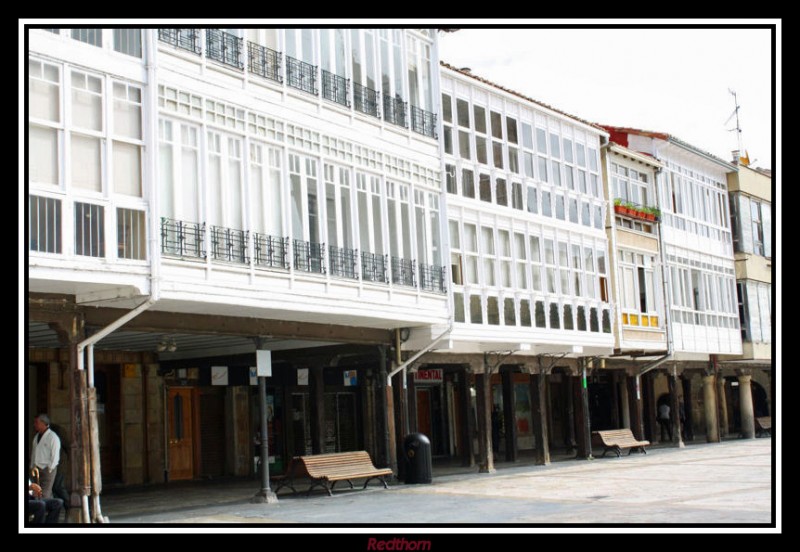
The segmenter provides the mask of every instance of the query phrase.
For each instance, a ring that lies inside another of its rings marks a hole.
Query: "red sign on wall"
[[[419,369],[415,374],[415,383],[441,383],[443,380],[443,373],[442,369]]]

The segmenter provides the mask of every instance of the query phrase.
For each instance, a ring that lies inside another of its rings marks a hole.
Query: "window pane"
[[[470,322],[474,324],[482,324],[483,322],[482,318],[481,299],[479,295],[470,295]]]
[[[58,148],[57,131],[53,129],[40,127],[31,125],[29,128],[29,153],[28,160],[29,176],[32,182],[54,184],[58,184]]]
[[[467,101],[461,99],[457,99],[457,113],[459,127],[460,126],[469,128],[469,105]]]
[[[122,258],[143,260],[146,259],[146,243],[145,220],[145,213],[142,211],[118,208],[117,211],[117,231],[118,257]]]
[[[114,29],[114,49],[119,52],[136,57],[142,57],[141,42],[141,29]]]
[[[114,192],[138,197],[142,197],[141,180],[141,170],[140,149],[138,146],[116,141],[113,144],[114,183],[113,186]]]
[[[73,133],[71,137],[71,143],[72,153],[71,157],[72,163],[72,175],[71,182],[74,186],[95,191],[101,191],[101,160],[100,141],[99,139],[82,136]]]
[[[485,110],[483,107],[475,105],[474,107],[474,111],[475,131],[486,135],[486,119]]]

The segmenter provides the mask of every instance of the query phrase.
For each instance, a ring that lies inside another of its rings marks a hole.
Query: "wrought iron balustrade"
[[[395,284],[411,287],[416,287],[415,268],[415,261],[413,260],[398,258],[393,256],[391,260],[391,270],[392,282]]]
[[[407,102],[402,101],[401,97],[392,98],[388,96],[384,95],[383,100],[384,120],[393,124],[406,128],[408,127],[407,116]]]
[[[288,252],[288,238],[271,236],[269,235],[254,233],[254,252],[255,264],[259,266],[266,266],[276,268],[289,269]]]
[[[331,244],[329,247],[328,256],[329,271],[331,275],[354,279],[358,279],[357,268],[357,264],[358,254],[357,250],[346,248],[340,248]]]
[[[380,118],[380,112],[379,103],[380,93],[358,83],[354,83],[354,106],[357,111],[376,117]]]
[[[326,99],[338,103],[350,108],[349,93],[349,88],[350,80],[322,69],[322,96]]]
[[[411,127],[415,132],[434,138],[438,138],[436,130],[436,114],[412,105],[411,108]]]
[[[325,270],[324,258],[325,248],[323,244],[295,239],[293,244],[294,254],[294,265],[295,269],[303,271],[324,274]]]
[[[286,55],[286,77],[288,85],[300,90],[316,95],[318,93],[316,81],[316,66],[310,64],[296,59]]]
[[[419,265],[420,269],[421,289],[428,291],[433,291],[439,293],[446,293],[446,274],[445,267],[434,265],[421,264]]]
[[[249,263],[249,257],[247,251],[247,247],[249,232],[242,230],[228,228],[216,226],[210,226],[210,235],[211,257],[215,260],[246,264]]]
[[[388,259],[388,255],[380,255],[369,252],[361,252],[362,272],[362,279],[366,281],[388,283],[388,274],[387,269]]]
[[[168,256],[202,258],[206,258],[206,253],[204,244],[205,228],[205,223],[196,223],[188,222],[162,217],[161,222],[161,251],[163,255]]]
[[[252,73],[277,82],[282,82],[282,78],[280,74],[280,67],[282,54],[269,48],[248,41],[248,70]]]
[[[242,61],[243,39],[219,29],[206,29],[206,54],[207,58],[217,61],[229,66],[242,70],[244,66]]]
[[[186,50],[198,55],[202,54],[198,29],[174,28],[168,29],[159,29],[158,34],[159,40],[181,49]]]

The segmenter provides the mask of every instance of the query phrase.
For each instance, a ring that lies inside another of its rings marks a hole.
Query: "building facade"
[[[441,420],[441,428],[431,428],[433,453],[461,457],[466,464],[478,455],[482,469],[492,471],[493,455],[515,461],[519,452],[533,449],[543,462],[552,442],[574,444],[575,417],[563,401],[584,362],[611,352],[614,342],[609,288],[608,241],[604,228],[606,205],[603,190],[600,151],[604,131],[469,73],[443,64],[441,69],[442,139],[450,261],[452,322],[447,335],[433,353],[426,354],[409,381],[409,411],[423,433],[429,420]],[[422,347],[447,327],[435,326],[414,330],[404,346],[411,350]],[[559,408],[550,409],[550,386]],[[432,370],[436,376],[433,385],[428,377]],[[547,425],[553,426],[548,438]]]
[[[735,261],[737,295],[743,350],[741,355],[724,356],[722,362],[726,383],[725,392],[729,411],[724,429],[731,435],[754,436],[755,429],[751,417],[772,416],[774,380],[772,357],[772,262],[773,254],[772,231],[772,178],[769,172],[738,162],[737,171],[727,174]]]
[[[719,417],[716,397],[723,389],[724,381],[719,371],[720,355],[741,354],[742,346],[737,310],[733,242],[727,196],[728,173],[735,171],[736,167],[671,135],[618,127],[606,127],[616,143],[654,158],[664,165],[657,178],[657,206],[660,212],[661,247],[663,252],[666,293],[667,338],[671,356],[656,370],[643,374],[644,402],[644,435],[653,440],[657,432],[656,413],[660,402],[668,402],[674,428],[681,417],[689,431],[685,436],[673,429],[671,439],[678,442],[698,431],[714,442],[719,439]]]
[[[127,485],[206,476],[252,474],[258,414],[255,380],[256,350],[272,350],[273,371],[267,382],[271,418],[270,453],[273,469],[281,470],[288,454],[367,448],[381,465],[395,462],[384,435],[389,433],[384,373],[395,329],[446,323],[448,316],[442,233],[440,159],[437,138],[438,60],[436,31],[423,29],[28,29],[28,295],[29,412],[48,411],[65,432],[70,489],[88,494],[91,438],[79,405],[96,401],[103,475],[107,484]]]

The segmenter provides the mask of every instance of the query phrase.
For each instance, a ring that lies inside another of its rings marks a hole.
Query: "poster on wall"
[[[297,370],[297,386],[305,386],[309,385],[309,368],[302,368]]]
[[[357,370],[346,370],[343,372],[344,382],[344,386],[357,386]]]
[[[228,386],[228,366],[211,366],[211,381],[212,385],[217,385]]]
[[[253,366],[249,368],[249,385],[257,385],[258,381],[257,380],[257,367]]]

